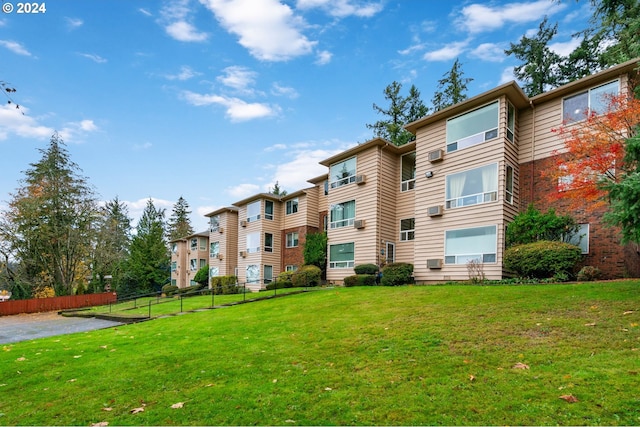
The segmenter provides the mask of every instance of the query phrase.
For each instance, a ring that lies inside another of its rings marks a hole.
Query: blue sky
[[[4,208],[30,163],[37,162],[55,130],[62,136],[72,157],[103,201],[118,197],[127,203],[134,223],[150,197],[169,214],[174,203],[183,195],[192,210],[192,223],[198,231],[206,228],[204,214],[270,188],[278,181],[281,188],[290,192],[310,186],[306,181],[327,172],[318,162],[373,136],[366,126],[380,119],[371,104],[386,106],[382,90],[394,80],[403,84],[403,95],[415,83],[428,107],[439,82],[458,57],[466,77],[473,78],[467,95],[472,96],[514,79],[512,71],[518,61],[503,54],[511,42],[517,42],[523,34],[534,34],[545,15],[560,27],[551,48],[564,55],[578,44],[571,34],[585,28],[591,15],[589,0],[492,2],[411,0],[126,0],[48,0],[44,14],[18,14],[16,10],[0,15],[0,79],[18,90],[12,96],[22,110],[7,105],[0,107],[0,208]]]

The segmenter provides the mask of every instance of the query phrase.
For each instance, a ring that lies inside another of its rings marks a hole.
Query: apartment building
[[[416,135],[416,140],[399,148],[378,137],[319,162],[327,168],[327,174],[309,180],[311,187],[282,196],[266,193],[257,194],[207,215],[211,220],[209,261],[212,275],[234,274],[254,290],[262,289],[282,271],[293,270],[303,263],[302,250],[307,233],[326,230],[328,238],[327,280],[337,283],[354,273],[353,266],[366,263],[382,265],[392,262],[412,262],[417,283],[429,283],[469,279],[467,264],[471,261],[479,262],[487,279],[501,279],[509,274],[503,267],[506,226],[531,203],[542,212],[552,207],[560,214],[571,214],[580,224],[580,232],[570,238],[583,250],[583,264],[596,266],[609,278],[640,276],[640,252],[637,245],[621,246],[617,229],[602,225],[602,212],[585,209],[572,213],[562,201],[552,203],[549,194],[557,191],[557,183],[542,177],[540,172],[554,166],[554,156],[563,149],[563,142],[553,130],[564,123],[579,122],[584,111],[601,111],[605,94],[630,93],[630,79],[638,75],[637,60],[624,63],[529,99],[515,82],[505,84],[409,124],[405,127]],[[223,249],[220,227],[224,229],[227,241]],[[224,268],[218,263],[226,260]]]
[[[194,234],[169,242],[171,253],[171,284],[180,288],[195,285],[194,278],[198,270],[207,265],[208,259],[209,231]]]

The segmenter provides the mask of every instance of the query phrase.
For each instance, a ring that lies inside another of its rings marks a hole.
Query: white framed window
[[[210,257],[215,257],[219,254],[220,242],[218,241],[214,242],[211,242],[210,245]]]
[[[260,277],[260,270],[259,266],[255,264],[250,264],[252,265],[247,265],[246,270],[246,283],[259,283]]]
[[[210,217],[210,232],[215,232],[219,230],[220,220],[220,219],[219,215],[215,215]]]
[[[172,244],[171,242],[171,252],[173,253],[177,253],[177,247],[178,247],[177,243],[173,242]]]
[[[514,168],[510,165],[506,165],[505,178],[505,199],[508,203],[513,204],[514,182]]]
[[[330,207],[330,228],[332,229],[350,226],[354,225],[355,213],[355,199],[350,201],[336,204]]]
[[[497,163],[495,163],[446,176],[446,208],[454,208],[497,201],[498,175]]]
[[[253,233],[248,233],[246,236],[246,249],[247,253],[252,253],[259,252],[260,250],[260,232],[251,232]]]
[[[299,239],[298,232],[292,232],[286,234],[286,247],[288,248],[297,247],[299,242]]]
[[[190,259],[190,271],[197,271],[198,268],[197,259]]]
[[[448,120],[446,124],[446,134],[447,152],[452,152],[484,142],[498,137],[499,102],[496,101],[492,103]]]
[[[579,224],[579,228],[576,232],[565,238],[566,241],[581,248],[582,254],[589,254],[589,238],[590,228],[588,223],[585,224]]]
[[[445,264],[466,264],[470,261],[476,261],[482,263],[495,263],[497,259],[497,225],[479,227],[463,229],[449,230],[445,231]]]
[[[387,242],[386,245],[386,253],[385,255],[387,264],[395,262],[395,244],[391,242]]]
[[[274,202],[270,200],[265,200],[265,219],[269,220],[273,220],[274,216]]]
[[[511,103],[507,103],[507,127],[506,134],[508,141],[515,142],[514,138],[515,132],[515,107]]]
[[[171,270],[172,272],[177,270],[177,263],[178,262],[174,261],[172,262],[171,263]]]
[[[264,236],[264,251],[267,252],[273,252],[273,234],[271,233],[265,233]]]
[[[594,113],[598,114],[606,112],[610,101],[610,97],[619,94],[619,81],[616,80],[563,99],[563,120],[566,122],[576,122],[586,119],[589,114]]]
[[[293,272],[297,270],[298,269],[297,265],[288,265],[285,267],[285,271],[288,271]]]
[[[269,265],[264,265],[263,268],[263,279],[265,284],[271,283],[273,280],[273,266]]]
[[[209,277],[218,277],[219,275],[219,268],[215,266],[209,268]]]
[[[286,215],[290,215],[298,212],[298,206],[299,202],[298,198],[296,198],[286,201]]]
[[[256,221],[260,219],[261,215],[260,216],[261,206],[261,202],[262,201],[258,200],[247,205],[247,217],[246,221],[249,222]]]
[[[355,259],[354,245],[353,241],[348,243],[329,245],[329,268],[335,269],[344,268],[353,268]]]
[[[199,250],[202,251],[206,251],[207,249],[207,245],[208,239],[204,238],[205,237],[200,237],[199,240]]]
[[[356,174],[356,156],[330,166],[329,178],[330,182],[330,188],[335,188],[351,183],[355,182]]]
[[[192,238],[190,241],[190,250],[195,251],[198,249],[198,239],[196,238]]]
[[[416,152],[404,154],[401,158],[401,192],[412,190],[415,188],[416,160]]]
[[[415,240],[415,218],[409,218],[407,219],[402,219],[400,222],[400,240],[403,241]]]

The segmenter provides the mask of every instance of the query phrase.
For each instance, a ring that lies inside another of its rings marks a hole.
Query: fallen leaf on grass
[[[142,412],[144,412],[144,407],[137,407],[139,408],[134,408],[130,410],[131,415],[132,414],[136,414]]]
[[[471,382],[475,381],[476,377],[473,375],[469,375],[469,379]]]
[[[66,382],[75,382],[78,380],[74,378],[75,379],[71,379]]]
[[[559,397],[560,399],[564,400],[569,403],[574,403],[578,402],[578,400],[575,396],[571,395],[563,395]]]
[[[104,422],[94,423],[90,425],[93,427],[99,427],[108,426],[109,424],[109,423],[105,421]]]
[[[332,388],[328,387],[327,388],[326,386],[325,391],[332,391]]]
[[[103,407],[102,410],[103,411],[109,412],[113,410],[113,408],[109,407]]]
[[[628,315],[634,313],[634,311],[630,310],[623,312],[623,315]]]
[[[24,357],[19,357],[21,358],[16,359],[16,361],[24,361],[28,360]]]
[[[588,323],[583,326],[596,326],[596,323],[594,322],[592,323]]]
[[[80,355],[76,355],[72,357],[75,359],[77,359],[83,357]]]
[[[523,363],[519,362],[514,365],[513,365],[512,369],[528,369],[531,367]]]
[[[171,406],[172,409],[178,409],[183,408],[184,404],[184,402],[179,402],[177,403],[176,403],[172,405]]]

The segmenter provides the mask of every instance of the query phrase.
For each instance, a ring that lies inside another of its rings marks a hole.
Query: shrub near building
[[[546,241],[543,240],[532,243],[513,246],[505,251],[504,258],[504,266],[508,269],[514,271],[518,276],[522,277],[543,279],[546,278],[554,278],[560,281],[566,281],[574,274],[576,266],[581,259],[581,249],[574,245],[567,243],[555,241]]]

